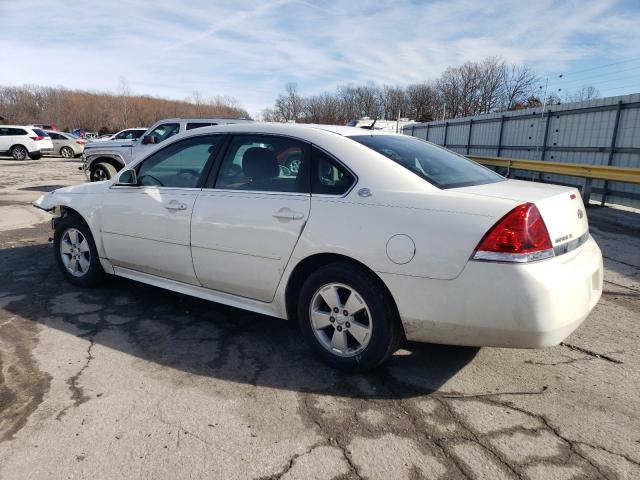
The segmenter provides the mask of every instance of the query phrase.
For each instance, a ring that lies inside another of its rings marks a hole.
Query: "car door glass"
[[[222,142],[222,136],[206,136],[187,139],[176,143],[154,154],[142,162],[137,169],[138,184],[142,186],[149,186],[183,188],[197,188],[206,166],[212,162]]]
[[[284,137],[256,136],[235,136],[228,148],[221,165],[215,187],[221,189],[305,193],[309,193],[308,162],[305,152],[305,145],[301,142]]]
[[[156,127],[149,135],[156,137],[156,143],[159,143],[176,134],[179,133],[179,129],[180,125],[177,123],[169,123],[165,124],[162,124]]]
[[[216,124],[218,123],[200,123],[195,122],[191,123],[187,123],[186,128],[186,130],[188,130],[205,127],[218,125]]]
[[[341,195],[345,194],[351,187],[355,180],[352,174],[333,160],[326,154],[314,146],[312,152],[313,165],[312,172],[312,194]]]

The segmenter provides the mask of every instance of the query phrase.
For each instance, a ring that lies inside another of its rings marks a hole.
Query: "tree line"
[[[389,85],[379,86],[373,83],[339,86],[335,91],[304,97],[299,94],[296,84],[290,83],[285,86],[285,91],[279,94],[273,107],[262,111],[262,119],[266,121],[335,124],[345,124],[351,120],[364,117],[389,119],[406,118],[422,121],[469,116],[487,113],[536,107],[544,103],[544,92],[540,86],[542,82],[538,74],[526,65],[510,64],[500,57],[491,57],[475,62],[467,62],[458,67],[449,67],[435,80],[412,84],[405,87]],[[593,87],[584,86],[570,95],[565,95],[564,101],[581,101],[599,97],[599,92]],[[547,94],[547,104],[560,103],[562,99],[556,94]]]
[[[148,96],[131,94],[125,80],[121,79],[117,93],[102,93],[67,89],[60,87],[48,87],[31,85],[16,87],[0,87],[0,116],[4,117],[4,123],[11,124],[54,123],[59,130],[70,131],[76,128],[103,133],[108,133],[131,127],[148,127],[162,118],[181,117],[213,117],[248,118],[249,114],[232,99],[221,97],[205,99],[197,92],[183,101],[171,100]]]

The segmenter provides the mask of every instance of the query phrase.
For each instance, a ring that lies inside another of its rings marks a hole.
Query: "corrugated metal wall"
[[[622,166],[640,168],[640,93],[581,102],[547,106],[544,112],[539,108],[415,124],[404,128],[403,133],[428,140],[462,154],[478,155],[590,164]],[[610,182],[606,187],[606,202],[640,208],[640,186],[618,182]],[[522,171],[516,171],[515,176],[519,178],[572,185],[582,188],[583,180],[579,178]],[[591,199],[600,201],[604,192],[604,181],[593,181]]]

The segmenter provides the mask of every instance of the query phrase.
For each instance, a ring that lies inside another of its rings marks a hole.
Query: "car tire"
[[[74,285],[85,288],[90,288],[99,285],[103,279],[104,274],[92,234],[86,222],[78,215],[67,215],[59,220],[56,226],[54,234],[54,252],[57,264],[67,280]]]
[[[25,160],[28,155],[28,152],[26,148],[20,145],[12,147],[10,153],[14,160]]]
[[[321,267],[307,278],[300,291],[297,311],[298,321],[304,337],[316,353],[326,362],[334,367],[347,371],[361,372],[373,369],[389,358],[397,349],[402,338],[402,327],[396,307],[388,291],[377,277],[364,269],[345,262],[338,262]]]
[[[69,159],[74,158],[75,154],[75,152],[69,147],[65,146],[60,149],[60,155],[64,158]]]
[[[29,158],[33,160],[40,160],[38,159],[42,158],[42,153],[37,153],[33,154],[29,154]]]
[[[112,178],[117,172],[116,168],[112,165],[104,162],[100,162],[90,168],[90,180],[91,182],[108,180]]]

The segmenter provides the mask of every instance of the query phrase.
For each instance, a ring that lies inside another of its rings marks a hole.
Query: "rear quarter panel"
[[[293,261],[297,262],[315,253],[337,253],[353,258],[363,263],[376,272],[398,274],[445,280],[454,279],[460,274],[481,238],[492,225],[515,205],[514,201],[492,198],[480,199],[450,191],[435,191],[427,193],[374,193],[370,198],[360,198],[355,191],[345,198],[313,197],[309,219],[293,255]],[[411,238],[415,246],[415,254],[411,260],[403,264],[396,263],[389,258],[386,247],[394,235],[405,235]]]

